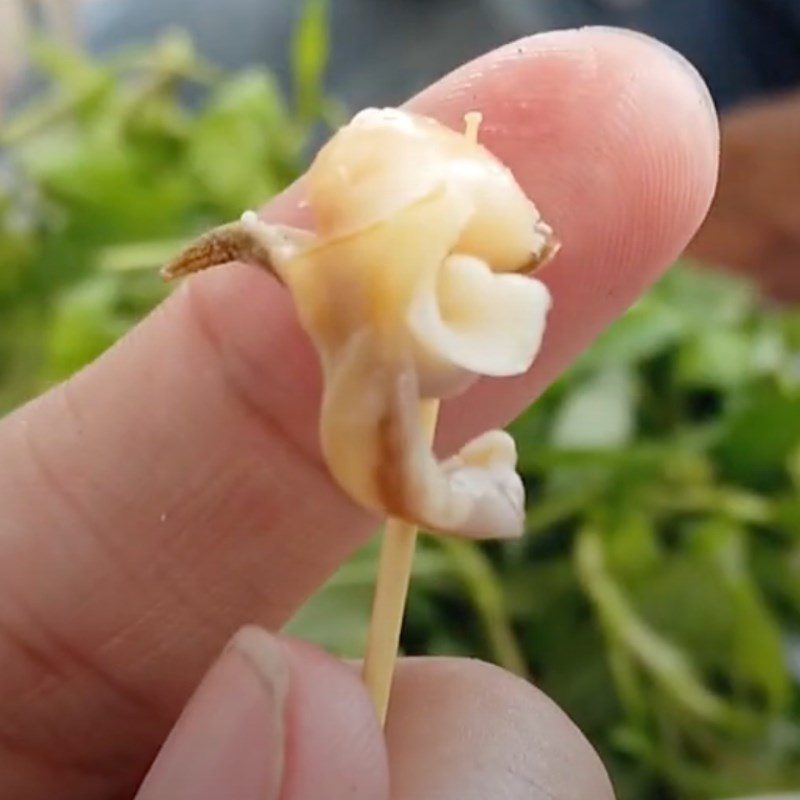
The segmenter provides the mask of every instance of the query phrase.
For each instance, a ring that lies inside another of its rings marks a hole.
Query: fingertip
[[[672,259],[686,244],[707,211],[716,184],[719,136],[713,101],[699,73],[682,55],[655,39],[633,31],[599,26],[537,34],[509,44],[458,69],[415,99],[412,105],[456,125],[467,104],[484,111],[482,141],[516,172],[518,179],[563,241],[563,249],[555,263],[542,272],[555,272],[560,264],[573,259],[606,257],[628,264]]]
[[[443,800],[456,796],[465,800],[499,796],[509,800],[554,797],[564,800],[582,800],[589,797],[599,800],[613,799],[613,790],[601,760],[574,724],[552,701],[527,682],[499,668],[476,660],[445,658],[405,658],[398,664],[386,732],[390,755],[394,790],[398,800],[424,797],[428,800]]]
[[[619,92],[607,125],[608,147],[617,147],[619,164],[627,192],[631,223],[620,225],[620,235],[628,244],[631,264],[641,259],[665,266],[681,253],[704,219],[715,193],[719,166],[719,126],[716,110],[709,89],[696,67],[677,51],[657,39],[633,30],[604,27],[583,28],[582,34],[591,40],[598,58],[619,81]],[[637,231],[645,236],[635,237]]]
[[[279,640],[254,628],[237,634],[208,671],[161,749],[136,796],[137,800],[208,800],[225,796],[234,796],[243,800],[279,800],[285,771],[284,740],[286,735],[285,706],[290,677],[286,653]]]
[[[357,671],[318,648],[297,640],[284,639],[292,669],[292,682],[287,703],[286,773],[281,800],[296,800],[318,796],[323,786],[325,797],[371,800],[383,800],[389,796],[388,763],[384,741],[375,711]]]
[[[383,737],[365,689],[352,668],[309,645],[277,636],[250,624],[239,630],[207,673],[155,761],[137,795],[137,800],[173,800],[235,797],[244,800],[302,800],[319,796],[320,787],[325,787],[325,797],[358,800],[383,800],[388,797],[388,769]]]
[[[643,34],[612,28],[584,28],[540,34],[512,43],[452,73],[414,101],[418,109],[443,116],[449,122],[468,105],[484,111],[482,141],[508,165],[563,244],[557,256],[536,273],[552,292],[553,306],[541,351],[530,374],[502,382],[482,382],[463,400],[456,400],[446,414],[442,444],[447,451],[487,424],[505,424],[562,372],[599,332],[630,305],[680,255],[704,219],[714,194],[717,179],[719,139],[717,118],[707,89],[697,71],[677,52]]]
[[[696,106],[714,150],[718,150],[719,140],[719,128],[716,106],[708,85],[697,67],[683,54],[666,43],[646,33],[634,29],[599,25],[585,27],[578,30],[585,35],[597,37],[597,41],[610,48],[617,44],[623,44],[623,52],[627,47],[627,53],[638,52],[645,59],[651,59],[658,64],[658,70],[664,70],[664,75],[669,74],[678,91],[684,94],[689,103]]]

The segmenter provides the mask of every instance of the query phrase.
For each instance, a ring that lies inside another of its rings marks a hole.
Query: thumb
[[[318,796],[323,786],[326,799],[381,800],[389,797],[387,757],[378,721],[355,671],[309,645],[276,637],[259,628],[249,627],[240,630],[207,674],[158,755],[136,797],[140,800],[213,800],[232,796],[240,800],[304,800]]]

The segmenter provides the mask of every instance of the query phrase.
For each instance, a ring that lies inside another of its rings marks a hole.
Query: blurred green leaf
[[[455,575],[462,583],[482,621],[494,661],[509,671],[520,676],[526,676],[528,672],[526,664],[511,626],[498,576],[489,560],[475,543],[452,538],[442,538],[441,545]]]
[[[778,712],[784,709],[789,699],[790,680],[784,656],[784,646],[781,633],[763,599],[750,571],[745,532],[741,528],[726,521],[714,520],[706,523],[694,531],[692,547],[702,550],[710,560],[712,569],[718,570],[729,593],[733,620],[733,645],[731,649],[731,669],[738,689],[743,691],[745,700],[749,699],[750,690],[755,689],[760,694],[754,699],[765,700],[771,712]]]
[[[800,391],[796,388],[786,388],[771,382],[751,386],[732,401],[730,412],[724,420],[721,435],[715,449],[721,472],[726,477],[761,489],[784,483],[788,477],[788,460],[794,449],[800,445]]]
[[[736,717],[735,710],[705,687],[687,655],[647,625],[636,613],[635,609],[606,568],[601,538],[597,532],[587,529],[580,534],[575,556],[578,576],[597,609],[609,636],[620,646],[624,647],[670,695],[673,701],[700,718],[718,723],[728,723]]]
[[[618,448],[630,442],[635,432],[635,382],[630,372],[621,368],[610,368],[596,375],[582,386],[574,390],[558,411],[553,424],[551,439],[553,444],[560,448],[577,449]]]
[[[117,314],[118,289],[114,281],[108,278],[95,277],[73,288],[65,294],[58,304],[53,317],[49,349],[47,356],[46,374],[55,381],[68,376],[100,354],[118,338],[128,327],[128,323]]]
[[[136,47],[101,59],[41,41],[34,54],[46,83],[0,127],[0,376],[0,410],[4,410],[93,358],[165,295],[154,275],[149,282],[129,273],[154,268],[197,231],[259,205],[299,175],[303,165],[303,149],[323,110],[309,108],[303,120],[290,110],[292,104],[282,96],[271,73],[259,69],[228,76],[205,62],[184,33],[172,31],[148,47]],[[323,97],[318,85],[328,53],[319,51],[314,72],[314,48],[325,41],[313,38],[314,25],[324,24],[321,6],[310,10],[303,44],[305,94]],[[196,104],[187,106],[183,90],[187,81],[192,81]]]
[[[644,297],[620,319],[598,338],[596,343],[583,357],[584,362],[591,365],[630,364],[637,363],[665,351],[687,335],[687,325],[681,310],[670,304],[662,302],[658,296],[652,294]]]
[[[737,330],[722,329],[708,331],[687,341],[678,353],[676,376],[681,383],[702,387],[729,389],[743,384],[750,376],[754,369],[753,346],[750,338],[747,334]]]
[[[303,120],[310,120],[319,115],[325,106],[322,84],[325,70],[329,56],[329,37],[327,21],[327,0],[307,0],[303,5],[303,10],[292,41],[291,56],[294,78],[295,100],[299,118]]]
[[[658,297],[682,316],[686,325],[694,329],[716,329],[742,325],[757,308],[758,295],[753,286],[741,279],[733,280],[725,273],[691,267],[687,269],[672,269],[660,288]]]
[[[283,100],[271,76],[254,72],[240,74],[221,84],[214,92],[207,107],[197,120],[189,139],[187,157],[190,170],[200,183],[200,190],[214,205],[217,212],[225,216],[235,216],[245,209],[256,207],[280,188],[300,169],[300,130],[291,136],[292,124]]]
[[[286,633],[312,641],[341,657],[358,659],[364,653],[373,589],[372,581],[361,583],[352,583],[333,580],[315,594],[314,598],[301,608],[285,628]]]

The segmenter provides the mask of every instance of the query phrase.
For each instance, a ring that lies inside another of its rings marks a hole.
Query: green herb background
[[[800,787],[800,319],[800,311],[768,309],[748,284],[680,265],[617,323],[512,426],[529,495],[526,537],[519,542],[481,546],[463,541],[424,539],[419,549],[404,639],[406,652],[474,655],[494,661],[533,680],[571,715],[603,754],[622,800],[721,798]],[[10,408],[93,359],[165,295],[155,268],[194,233],[262,202],[301,172],[313,132],[342,116],[321,90],[328,48],[323,5],[308,3],[291,49],[295,83],[290,103],[267,71],[225,74],[200,59],[186,38],[175,32],[148,49],[120,52],[101,61],[39,42],[33,52],[46,82],[0,130],[0,411]],[[290,625],[291,630],[348,656],[361,654],[375,570],[376,542],[346,565]],[[194,103],[183,102],[188,85]]]

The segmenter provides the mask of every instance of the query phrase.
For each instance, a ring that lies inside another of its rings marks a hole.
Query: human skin
[[[223,644],[246,621],[276,631],[342,561],[370,536],[377,523],[335,488],[320,459],[316,428],[321,381],[313,349],[298,327],[288,296],[268,275],[254,268],[233,265],[189,279],[155,312],[93,365],[1,421],[0,523],[0,779],[4,795],[25,800],[130,797],[201,676]],[[482,140],[513,172],[562,239],[563,249],[540,273],[555,301],[542,352],[531,372],[521,378],[483,382],[443,408],[438,448],[447,453],[478,431],[504,423],[528,404],[677,257],[708,210],[716,179],[718,142],[714,109],[698,76],[678,55],[640,36],[600,28],[533,36],[482,57],[438,82],[410,102],[413,109],[459,128],[465,111],[483,112]],[[301,776],[313,775],[332,797],[386,798],[390,768],[398,798],[500,797],[585,797],[588,782],[601,798],[610,792],[591,749],[562,715],[532,687],[493,668],[470,662],[425,660],[402,663],[385,745],[352,669],[300,643],[283,642],[252,629],[221,657],[200,692],[217,699],[244,691],[250,716],[227,721],[230,738],[256,729],[284,755],[278,798],[311,800]],[[271,202],[262,214],[272,220],[301,225],[302,183]],[[275,653],[291,688],[275,715]],[[211,752],[250,756],[259,770],[266,756],[228,741]],[[145,798],[178,797],[173,770],[164,796],[155,773]],[[221,764],[213,775],[243,776],[245,765]],[[571,768],[546,772],[557,751]],[[172,743],[193,731],[185,716]],[[262,711],[281,729],[258,727]]]
[[[690,246],[689,253],[702,261],[727,267],[753,278],[769,295],[784,301],[800,301],[800,182],[797,178],[800,173],[800,92],[750,102],[725,114],[721,122],[722,145],[718,191],[708,217]]]

